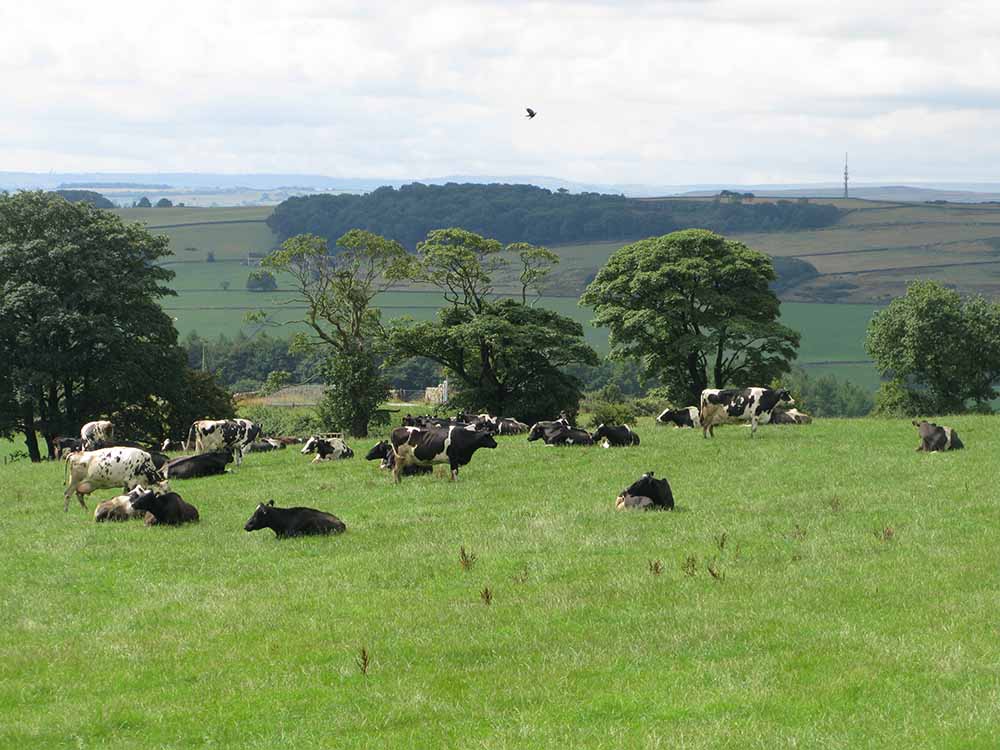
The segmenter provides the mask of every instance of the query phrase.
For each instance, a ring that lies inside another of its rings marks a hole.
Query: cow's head
[[[387,458],[391,451],[389,442],[384,440],[375,444],[368,452],[365,456],[366,460],[384,459]]]
[[[795,403],[791,395],[787,389],[779,389],[776,393],[778,400],[786,402],[791,405]]]
[[[475,446],[480,447],[493,449],[497,448],[497,443],[491,433],[487,432],[476,432]]]
[[[131,505],[134,510],[147,512],[151,512],[159,505],[158,496],[151,490],[147,490],[130,500]]]
[[[265,528],[269,528],[269,519],[271,510],[274,506],[274,502],[272,498],[267,504],[259,504],[250,518],[246,523],[244,527],[245,531],[250,532]]]
[[[312,453],[316,451],[319,440],[319,436],[310,436],[301,450],[301,454],[307,454]]]
[[[545,433],[544,427],[539,423],[535,423],[531,428],[528,435],[527,440],[530,441],[534,441],[543,438]]]
[[[608,437],[608,427],[603,423],[598,426],[596,430],[592,435],[592,437],[595,442],[603,438]]]

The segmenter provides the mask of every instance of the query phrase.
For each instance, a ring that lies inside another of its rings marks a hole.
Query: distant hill
[[[87,203],[97,208],[114,208],[114,204],[104,196],[99,193],[87,190],[68,190],[65,189],[53,191],[71,203]]]

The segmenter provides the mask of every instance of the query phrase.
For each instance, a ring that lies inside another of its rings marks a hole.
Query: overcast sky
[[[302,172],[340,176],[414,178],[455,174],[544,175],[602,183],[804,182],[838,180],[845,151],[851,151],[852,177],[860,181],[1000,181],[1000,5],[984,2],[741,0],[653,2],[338,2],[319,0],[121,2],[35,0],[0,4],[0,170]],[[526,105],[539,111],[534,121],[523,117]]]

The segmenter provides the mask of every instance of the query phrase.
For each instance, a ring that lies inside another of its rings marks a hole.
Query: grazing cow
[[[55,455],[57,459],[64,459],[70,453],[83,450],[83,441],[77,438],[61,437],[57,437],[52,444],[55,451]]]
[[[674,501],[671,489],[666,479],[654,479],[654,472],[648,472],[622,492],[616,499],[616,510],[643,509],[661,509],[672,510],[674,506]]]
[[[925,451],[932,452],[963,449],[964,445],[955,431],[951,428],[924,421],[913,421],[912,424],[917,427],[921,442],[916,449],[917,452]]]
[[[395,456],[389,441],[380,441],[374,445],[365,456],[366,460],[370,460],[381,459],[379,468],[390,470],[394,468],[395,462]],[[402,476],[407,476],[432,473],[434,467],[415,464],[409,464],[401,472]]]
[[[199,514],[196,508],[186,502],[177,494],[173,492],[169,492],[159,495],[150,490],[132,500],[132,508],[137,511],[146,511],[145,525],[178,525],[199,520]]]
[[[193,423],[188,436],[188,449],[192,448],[199,453],[212,452],[228,449],[233,451],[236,464],[240,465],[246,448],[259,438],[261,430],[259,426],[249,420],[243,419],[231,420],[199,420]]]
[[[775,390],[767,388],[752,387],[732,390],[706,389],[701,393],[700,418],[704,437],[714,436],[714,426],[732,419],[745,421],[749,420],[751,424],[751,438],[755,435],[759,423],[766,424],[770,422],[774,408],[781,402],[795,403],[787,390]]]
[[[776,407],[772,412],[770,424],[808,424],[812,422],[811,416],[794,408],[788,409]]]
[[[699,408],[694,406],[690,406],[685,408],[673,410],[667,409],[657,416],[656,421],[662,424],[673,424],[675,428],[697,428],[701,426]]]
[[[221,451],[177,458],[168,461],[164,473],[170,479],[189,479],[224,474],[226,470],[226,465],[233,462],[233,454],[229,451]]]
[[[639,437],[628,425],[614,426],[609,426],[602,423],[593,434],[593,441],[598,442],[604,438],[604,447],[614,446],[614,447],[638,445],[641,443]]]
[[[87,422],[81,429],[81,439],[84,450],[91,451],[103,447],[113,440],[114,426],[112,422],[105,420]]]
[[[398,483],[401,472],[409,465],[415,464],[428,466],[438,463],[449,463],[452,481],[456,480],[459,467],[468,464],[476,450],[480,448],[494,449],[498,446],[492,435],[486,432],[477,432],[453,426],[448,428],[436,428],[424,429],[412,427],[400,427],[393,430],[390,436],[390,441],[395,457],[393,469],[394,482]]]
[[[334,515],[321,511],[304,507],[282,508],[276,507],[271,499],[268,504],[259,504],[253,514],[244,526],[245,531],[250,532],[266,528],[272,529],[278,539],[304,535],[325,535],[346,532],[346,525]]]
[[[337,437],[327,438],[316,436],[311,436],[302,449],[301,454],[317,453],[312,463],[330,460],[346,459],[353,458],[354,454],[353,450],[347,445],[343,439]]]
[[[84,496],[98,489],[117,487],[121,486],[126,493],[144,479],[150,484],[161,482],[164,478],[153,462],[149,453],[135,448],[106,448],[93,451],[74,453],[67,456],[65,468],[69,475],[69,480],[64,493],[64,511],[68,511],[69,497],[75,492],[80,505],[86,509]]]
[[[124,521],[142,517],[144,512],[133,509],[132,501],[145,493],[147,489],[139,485],[126,494],[120,495],[100,503],[95,510],[94,517],[95,522]]]

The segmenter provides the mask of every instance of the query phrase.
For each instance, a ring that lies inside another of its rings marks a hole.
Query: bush
[[[582,406],[583,410],[591,415],[588,425],[595,427],[601,424],[616,425],[634,423],[636,419],[636,411],[632,402],[613,402],[587,399]]]
[[[313,408],[290,408],[258,406],[252,406],[240,410],[240,416],[247,418],[262,426],[264,433],[270,435],[290,435],[303,437],[323,431],[318,414]]]
[[[265,292],[277,290],[277,283],[275,277],[270,273],[266,271],[255,271],[249,275],[246,284],[247,291],[263,291]]]
[[[928,405],[913,392],[906,388],[905,384],[897,380],[882,383],[875,397],[874,415],[879,416],[896,418],[905,417],[913,417],[927,412]]]

